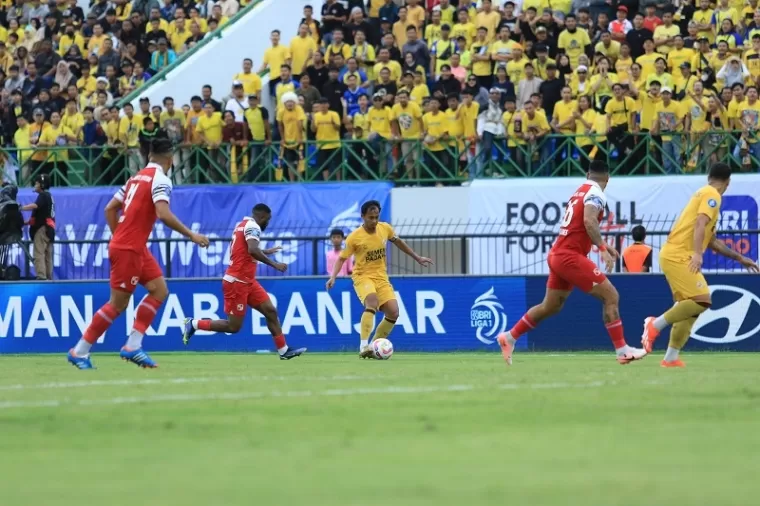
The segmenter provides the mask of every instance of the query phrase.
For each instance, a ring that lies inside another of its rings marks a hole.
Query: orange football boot
[[[656,339],[659,335],[660,331],[656,329],[654,325],[655,317],[647,317],[644,322],[644,330],[642,336],[642,345],[647,353],[652,353],[653,345]]]
[[[662,360],[661,363],[661,367],[666,368],[682,368],[686,367],[685,363],[681,360],[677,359],[673,361],[668,361]]]
[[[505,361],[508,365],[512,365],[512,359],[513,345],[508,342],[506,333],[500,333],[497,338],[497,341],[500,347]]]

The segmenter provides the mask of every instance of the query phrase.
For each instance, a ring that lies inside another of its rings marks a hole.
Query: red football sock
[[[536,325],[528,315],[527,312],[514,326],[510,331],[512,338],[516,340],[523,334],[529,331],[535,329]]]
[[[616,350],[617,349],[622,348],[626,346],[622,321],[619,319],[605,325],[612,342]]]
[[[113,321],[119,316],[119,312],[109,303],[106,303],[96,312],[90,324],[84,333],[82,338],[90,344],[94,344],[100,336],[104,334],[108,328],[112,325]]]
[[[207,319],[203,319],[201,320],[197,320],[197,329],[200,330],[206,331],[210,331],[211,329],[212,320]]]
[[[156,316],[158,308],[162,305],[163,302],[149,295],[140,303],[137,309],[135,319],[133,326],[133,330],[144,334]]]
[[[286,340],[285,336],[281,334],[281,335],[277,336],[273,336],[275,346],[278,350],[286,346]]]

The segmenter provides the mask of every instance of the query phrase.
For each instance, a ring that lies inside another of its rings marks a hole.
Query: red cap
[[[618,5],[617,11],[622,11],[628,13],[628,8],[624,5],[620,5],[619,7]]]

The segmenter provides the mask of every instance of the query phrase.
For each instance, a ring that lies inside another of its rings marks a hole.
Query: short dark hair
[[[339,228],[333,228],[330,233],[330,237],[338,235],[342,237],[345,237],[345,234],[343,230]]]
[[[645,227],[641,225],[637,225],[631,230],[632,237],[635,242],[641,242],[645,240],[646,236],[646,231]]]
[[[710,168],[708,176],[708,179],[712,179],[722,181],[727,181],[731,176],[731,169],[729,165],[724,163],[714,163]]]
[[[267,205],[262,203],[257,203],[253,208],[253,213],[267,214],[271,214],[271,210]]]
[[[163,103],[165,106],[167,102],[170,101],[174,102],[174,101],[173,97],[166,97],[163,99]]]
[[[166,133],[159,130],[159,133],[156,134],[151,141],[150,148],[150,153],[153,155],[157,155],[162,156],[171,155],[173,148],[173,144]],[[147,117],[146,121],[148,120],[153,121],[151,117]]]
[[[382,208],[378,200],[371,200],[362,204],[361,209],[361,215],[363,216],[367,214],[371,209],[376,208],[377,208],[378,212],[380,212]]]
[[[589,167],[589,171],[593,173],[604,174],[609,173],[609,167],[605,162],[601,161],[592,161]]]

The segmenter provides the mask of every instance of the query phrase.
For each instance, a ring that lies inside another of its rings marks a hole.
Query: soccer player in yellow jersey
[[[352,279],[356,293],[365,308],[361,318],[360,333],[361,338],[360,353],[361,358],[372,358],[369,346],[370,337],[375,325],[375,315],[378,309],[384,313],[384,318],[377,327],[373,339],[387,338],[395,325],[399,312],[399,307],[387,272],[386,251],[387,241],[391,242],[400,250],[411,257],[420,265],[424,267],[431,265],[433,261],[414,252],[403,240],[398,237],[390,224],[378,221],[382,206],[378,201],[373,200],[363,203],[361,209],[362,225],[351,233],[346,240],[346,247],[341,253],[326,284],[328,290],[332,288],[346,260],[353,255],[354,263]]]
[[[675,305],[660,316],[646,318],[641,342],[649,354],[657,337],[666,328],[672,324],[668,348],[661,366],[666,367],[685,367],[679,357],[680,351],[688,340],[692,328],[698,316],[711,306],[710,290],[701,271],[704,250],[708,247],[717,253],[738,262],[752,272],[758,273],[758,264],[732,250],[714,236],[719,216],[722,196],[730,183],[731,169],[727,164],[717,163],[710,168],[707,185],[699,189],[691,198],[677,220],[660,252],[659,263],[673,294]]]

